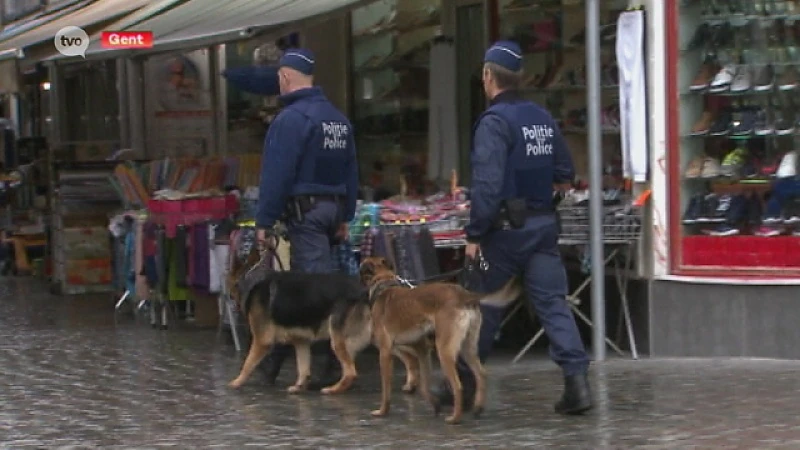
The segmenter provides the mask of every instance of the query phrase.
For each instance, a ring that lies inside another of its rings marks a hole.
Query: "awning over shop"
[[[90,3],[93,0],[87,0],[74,3],[67,7],[57,8],[50,10],[46,10],[29,18],[17,21],[3,28],[0,34],[0,47],[4,41],[6,41],[35,28],[57,19],[73,12]]]
[[[196,48],[219,44],[249,37],[279,26],[292,25],[302,21],[354,8],[370,0],[192,0],[135,26],[137,31],[152,31],[154,36],[154,46],[151,52],[158,52]],[[110,55],[124,50],[106,52]],[[143,50],[135,50],[139,55]]]
[[[167,11],[177,5],[187,0],[161,0],[159,1],[154,1],[131,14],[108,26],[108,29],[117,31],[137,29],[141,31],[149,31],[149,29],[139,27],[139,24]],[[91,42],[86,52],[87,58],[100,56],[112,50],[101,47],[100,33],[91,37]],[[70,58],[59,54],[52,59],[63,59]]]
[[[148,4],[151,0],[98,0],[94,2],[48,22],[0,43],[0,52],[10,50],[20,50],[24,52],[25,48],[52,40],[60,29],[69,26],[77,26],[85,29],[101,23],[110,21],[126,15]]]

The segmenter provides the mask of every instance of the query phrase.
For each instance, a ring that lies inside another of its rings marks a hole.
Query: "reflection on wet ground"
[[[490,363],[489,409],[479,421],[468,416],[461,426],[447,426],[418,398],[399,393],[402,377],[399,363],[392,414],[386,419],[369,418],[369,411],[378,405],[379,393],[375,355],[366,353],[359,358],[361,378],[353,391],[340,397],[324,397],[314,392],[291,397],[281,389],[292,381],[293,365],[285,367],[277,387],[267,387],[258,373],[239,393],[225,387],[238,371],[240,356],[214,332],[187,329],[155,331],[130,319],[114,325],[112,299],[61,298],[48,295],[42,285],[26,279],[0,279],[0,438],[1,448],[154,448],[168,446],[180,448],[388,448],[395,449],[460,448],[574,448],[578,449],[679,448],[800,448],[800,432],[798,362],[739,360],[615,360],[592,367],[597,409],[587,417],[565,418],[551,413],[561,389],[559,372],[550,361],[534,358],[513,366],[503,357]]]

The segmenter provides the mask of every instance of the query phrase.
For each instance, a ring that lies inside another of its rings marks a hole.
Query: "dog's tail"
[[[495,292],[483,295],[478,299],[481,305],[497,307],[505,307],[517,300],[522,292],[522,286],[519,277],[514,276],[502,288]]]

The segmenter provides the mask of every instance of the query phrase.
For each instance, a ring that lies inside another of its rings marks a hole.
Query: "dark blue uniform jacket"
[[[520,98],[516,92],[506,91],[495,97],[490,106],[476,122],[471,157],[472,173],[470,222],[466,228],[467,239],[471,242],[477,242],[492,230],[492,226],[499,214],[502,200],[525,197],[529,209],[536,211],[552,208],[553,184],[571,182],[574,177],[574,166],[564,139],[553,117],[543,108],[529,101]]]
[[[351,221],[355,213],[358,185],[358,171],[352,125],[345,116],[334,107],[325,96],[320,88],[311,87],[279,97],[284,107],[272,123],[265,139],[256,225],[261,228],[269,228],[280,218],[290,197],[301,195],[341,195],[345,200],[342,221]]]

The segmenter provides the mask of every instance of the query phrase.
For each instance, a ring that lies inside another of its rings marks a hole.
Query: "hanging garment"
[[[168,241],[165,230],[163,228],[159,227],[156,232],[156,252],[154,256],[155,268],[155,278],[159,291],[163,295],[168,295],[167,268],[169,255],[167,245]]]
[[[189,291],[186,286],[185,270],[179,270],[180,261],[178,247],[181,245],[174,239],[168,239],[166,245],[166,252],[168,260],[168,264],[167,283],[163,283],[167,286],[167,298],[171,301],[183,301],[189,299]],[[179,278],[179,275],[183,275],[183,278]],[[185,260],[183,263],[185,269]],[[183,280],[183,284],[179,283]]]
[[[136,241],[135,236],[135,226],[130,228],[124,239],[124,246],[122,264],[122,272],[123,288],[128,291],[130,296],[136,295],[135,245]]]
[[[217,227],[210,225],[208,227],[208,235],[209,281],[209,292],[213,294],[219,293],[221,290],[224,275],[223,270],[225,262],[225,259],[219,260],[217,254],[217,247],[222,247],[225,245],[223,244],[216,245],[216,239]]]
[[[399,276],[409,280],[417,280],[417,276],[414,265],[414,239],[411,231],[406,227],[398,227],[394,233],[394,238],[393,242],[395,259],[395,271]]]
[[[450,81],[456,79],[456,55],[454,42],[440,41],[433,44],[430,51],[429,102],[429,110],[428,125],[429,135],[428,140],[429,144],[427,170],[428,178],[434,180],[449,179],[452,170],[456,170],[458,162],[458,147],[454,144],[457,140],[458,129],[456,108],[457,104],[457,97],[456,84]]]
[[[358,275],[359,271],[358,263],[352,245],[349,241],[345,241],[334,247],[334,252],[336,267],[337,271],[353,276]]]
[[[188,237],[189,231],[186,226],[177,226],[175,237],[173,240],[174,244],[172,248],[174,249],[174,256],[176,264],[174,270],[175,271],[174,275],[177,285],[183,287],[188,287],[189,259]],[[169,271],[173,270],[171,267]]]
[[[373,256],[375,242],[375,238],[378,233],[379,229],[376,227],[372,227],[367,230],[362,239],[360,247],[360,254],[362,259],[368,257]]]
[[[627,11],[620,14],[617,24],[616,54],[619,71],[619,86],[620,108],[621,140],[623,163],[623,175],[627,178],[633,178],[634,182],[643,182],[647,181],[648,155],[647,126],[647,106],[644,49],[644,11]]]
[[[210,292],[210,273],[209,226],[206,224],[199,224],[192,227],[192,238],[191,246],[194,250],[192,256],[193,267],[192,280],[192,286],[207,292]]]
[[[439,260],[437,251],[435,246],[435,242],[432,235],[427,227],[423,227],[417,235],[417,243],[422,263],[422,268],[423,278],[429,278],[437,276],[441,273]]]
[[[134,227],[136,236],[135,251],[135,260],[136,280],[135,285],[137,297],[140,300],[147,299],[149,291],[145,269],[144,247],[144,221],[137,219],[135,227]]]

